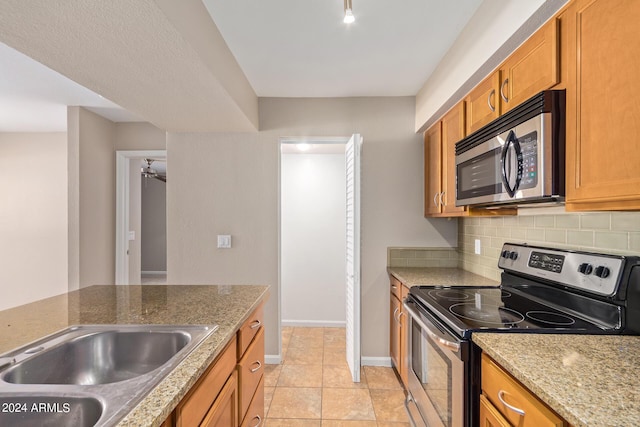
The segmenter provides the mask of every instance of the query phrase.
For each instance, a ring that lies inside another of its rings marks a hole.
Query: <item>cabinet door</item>
[[[260,385],[264,370],[264,328],[260,328],[256,336],[247,349],[242,359],[238,362],[239,384],[239,422],[243,420],[248,409],[251,401],[257,389]]]
[[[481,366],[481,384],[482,392],[493,405],[499,410],[503,417],[513,425],[520,427],[566,427],[565,421],[553,412],[534,395],[526,389],[492,360],[482,353]]]
[[[438,215],[441,211],[440,197],[441,189],[441,122],[439,121],[430,128],[424,134],[424,206],[424,212],[425,216]]]
[[[466,107],[466,134],[468,135],[476,131],[496,118],[500,115],[500,98],[498,93],[500,82],[500,71],[496,71],[488,77],[474,88],[465,99]]]
[[[445,115],[442,120],[442,188],[443,192],[441,197],[442,205],[442,212],[450,216],[463,214],[465,211],[465,206],[456,207],[455,203],[456,199],[456,180],[455,157],[455,144],[465,136],[465,102],[462,101]]]
[[[558,24],[555,17],[542,27],[521,45],[505,62],[500,70],[501,80],[499,92],[501,99],[501,113],[503,114],[543,90],[549,89],[558,83],[559,79],[558,52]]]
[[[570,78],[575,79],[575,91],[567,91],[567,208],[571,210],[604,210],[640,209],[640,153],[636,136],[640,133],[640,79],[637,74],[640,67],[640,40],[638,29],[640,18],[640,1],[579,0],[570,6],[572,30],[569,34],[575,34],[575,51],[571,60]]]
[[[480,408],[479,415],[480,419],[479,424],[480,427],[509,427],[511,426],[508,421],[504,419],[497,409],[488,401],[484,395],[480,395]]]
[[[400,333],[401,329],[399,321],[400,320],[401,304],[400,300],[392,293],[390,295],[390,355],[393,365],[400,374],[401,370],[400,343]]]
[[[200,425],[200,427],[238,427],[237,414],[238,407],[237,388],[237,374],[235,371],[227,381],[209,411]]]

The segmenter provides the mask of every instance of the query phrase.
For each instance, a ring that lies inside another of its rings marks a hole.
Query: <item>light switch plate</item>
[[[135,230],[133,231],[129,231],[128,234],[128,240],[130,241],[134,241],[136,237],[135,236]]]
[[[481,240],[479,239],[475,239],[474,252],[476,255],[480,255],[481,253]]]
[[[218,235],[217,238],[217,247],[222,249],[227,248],[231,248],[231,235]]]

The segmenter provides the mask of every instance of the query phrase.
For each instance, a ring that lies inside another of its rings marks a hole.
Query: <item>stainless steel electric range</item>
[[[406,407],[415,426],[470,427],[477,423],[480,382],[480,349],[471,342],[471,335],[481,332],[598,334],[638,334],[640,330],[640,257],[628,257],[530,246],[523,244],[504,244],[497,266],[503,270],[500,287],[456,287],[414,286],[403,304],[409,316],[409,347],[408,352],[409,380]]]

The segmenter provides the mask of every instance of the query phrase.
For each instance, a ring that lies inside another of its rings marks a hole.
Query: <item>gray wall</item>
[[[0,133],[0,261],[0,295],[0,310],[67,292],[67,133]]]
[[[115,124],[81,107],[68,107],[68,155],[69,179],[68,183],[69,205],[69,289],[99,284],[113,284],[115,280],[115,165],[114,146]]]
[[[167,270],[167,261],[166,256],[167,252],[166,237],[166,183],[156,179],[141,177],[141,188],[142,192],[141,203],[142,226],[141,233],[141,268],[143,272],[161,272]]]
[[[457,222],[444,219],[425,220],[422,215],[423,177],[421,136],[414,133],[415,98],[411,97],[389,98],[291,99],[265,98],[260,100],[260,132],[243,134],[215,134],[169,133],[167,144],[171,173],[167,186],[168,283],[255,283],[271,285],[271,296],[266,308],[266,354],[279,355],[277,327],[279,314],[278,263],[278,211],[279,137],[346,136],[360,132],[364,139],[362,162],[362,351],[363,357],[388,357],[388,281],[386,266],[387,246],[453,247],[457,242]],[[229,250],[216,250],[216,234],[229,234],[233,236],[234,247]]]

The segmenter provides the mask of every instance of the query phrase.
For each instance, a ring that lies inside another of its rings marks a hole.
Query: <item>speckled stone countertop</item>
[[[268,295],[268,286],[248,285],[146,285],[142,286],[94,286],[0,312],[0,354],[72,325],[85,324],[184,324],[219,325],[219,329],[201,343],[135,407],[116,425],[120,427],[139,426],[160,426],[166,418],[231,339],[240,326]]]
[[[395,277],[408,287],[421,285],[444,286],[499,286],[499,283],[495,281],[459,268],[425,267],[387,267],[387,272]]]
[[[473,339],[483,350],[550,407],[574,426],[640,426],[640,388],[638,381],[638,368],[640,364],[640,336],[608,336],[549,334],[516,334],[474,333]]]

